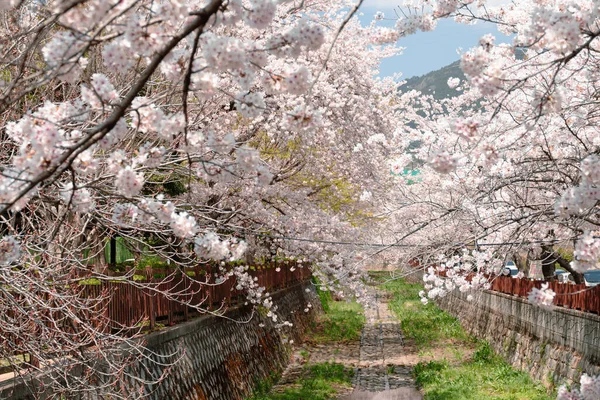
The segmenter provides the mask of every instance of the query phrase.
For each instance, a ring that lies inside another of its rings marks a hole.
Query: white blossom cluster
[[[84,85],[81,86],[81,97],[84,103],[88,104],[92,108],[101,108],[104,104],[112,102],[118,99],[118,95],[114,87],[109,80],[104,74],[97,73],[92,75],[91,80],[91,89]]]
[[[499,92],[502,88],[506,77],[501,56],[508,51],[505,47],[493,47],[494,37],[490,35],[485,35],[480,42],[480,46],[465,53],[461,58],[461,67],[467,77],[472,87],[477,89],[482,96],[493,96]]]
[[[458,119],[451,123],[451,127],[455,133],[466,140],[472,140],[476,137],[480,123],[472,118],[467,118],[463,119]]]
[[[581,185],[567,189],[555,205],[555,211],[557,215],[566,217],[581,214],[586,212],[593,207],[600,198],[600,159],[597,155],[593,154],[583,159],[580,166],[581,170]]]
[[[501,264],[501,260],[493,257],[493,253],[489,251],[481,251],[464,249],[461,253],[451,257],[447,257],[443,255],[438,256],[439,263],[426,269],[423,278],[425,290],[419,293],[423,304],[427,304],[429,299],[434,299],[439,297],[443,297],[454,290],[458,290],[462,293],[474,292],[483,289],[489,289],[491,285],[489,277],[497,276],[500,272]],[[472,300],[472,295],[468,295],[468,301]]]
[[[432,14],[413,12],[415,13],[406,14],[401,18],[397,20],[394,28],[384,27],[377,27],[371,30],[370,40],[373,44],[382,45],[395,43],[399,38],[414,34],[419,30],[425,32],[432,31],[437,26],[437,21]],[[379,15],[375,15],[375,21],[381,20],[384,18]]]
[[[533,43],[540,35],[543,39],[543,44],[550,50],[561,55],[573,50],[579,43],[580,24],[573,12],[567,11],[563,11],[551,10],[547,8],[540,8],[533,16],[529,27],[519,39],[527,43]],[[538,42],[537,45],[543,45]]]
[[[573,254],[573,260],[570,265],[576,270],[583,273],[590,269],[596,268],[597,263],[600,258],[600,237],[597,232],[587,230],[579,240],[577,240]]]
[[[70,183],[65,186],[61,192],[61,197],[65,203],[70,203],[73,208],[76,212],[85,213],[93,209],[94,207],[94,201],[89,190],[85,188],[72,189],[74,184]]]
[[[449,87],[449,88],[454,89],[458,87],[460,83],[460,79],[455,77],[452,77],[448,79],[447,83]]]
[[[557,400],[595,400],[600,399],[600,376],[592,377],[585,373],[581,376],[579,389],[575,388],[570,390],[564,385],[559,388],[557,396]]]
[[[439,151],[433,155],[429,161],[429,165],[437,172],[443,174],[447,174],[452,172],[457,168],[458,161],[455,157],[447,152],[443,151]]]
[[[7,0],[0,3],[0,10],[8,10],[14,7],[18,4],[20,0]]]
[[[246,304],[260,305],[266,309],[266,316],[276,323],[278,322],[279,318],[277,311],[277,305],[274,305],[273,300],[270,293],[265,291],[264,287],[259,286],[257,282],[258,278],[252,276],[248,273],[249,269],[249,265],[239,265],[227,271],[222,267],[220,269],[223,275],[219,279],[220,281],[224,281],[235,276],[236,282],[235,290],[246,292],[247,300]],[[288,321],[282,321],[280,326],[292,326],[292,324]]]
[[[246,250],[247,246],[245,242],[234,239],[228,240],[221,240],[217,234],[213,232],[207,232],[206,234],[197,237],[194,241],[194,250],[198,257],[208,259],[222,260],[229,259],[233,260],[240,259]]]
[[[433,13],[434,16],[439,17],[445,16],[450,14],[454,12],[463,4],[468,4],[473,2],[473,0],[462,1],[456,0],[439,0],[435,2]]]
[[[130,203],[116,203],[112,218],[117,225],[128,227],[148,226],[155,223],[167,224],[174,235],[185,240],[193,240],[195,253],[200,258],[218,260],[236,260],[241,258],[247,249],[247,243],[234,238],[223,240],[215,233],[210,231],[199,235],[201,229],[194,216],[184,212],[177,212],[174,204],[169,201],[165,203],[159,195],[155,200],[145,199],[137,206]]]
[[[531,292],[528,295],[528,301],[532,304],[546,310],[551,311],[554,309],[553,300],[555,296],[555,292],[550,289],[548,283],[541,284],[541,288],[533,288]]]

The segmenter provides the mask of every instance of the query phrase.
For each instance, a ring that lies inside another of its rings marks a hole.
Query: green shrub
[[[473,355],[473,360],[477,362],[488,362],[492,360],[495,355],[493,350],[488,342],[484,341],[482,342],[481,342],[479,346]]]
[[[448,366],[447,362],[429,361],[428,363],[420,362],[416,364],[413,370],[413,374],[415,378],[415,382],[420,388],[428,384],[436,382],[440,379],[440,372],[447,368]]]
[[[154,269],[166,269],[171,266],[164,260],[158,256],[150,254],[146,254],[141,257],[136,268],[141,269],[151,268]]]

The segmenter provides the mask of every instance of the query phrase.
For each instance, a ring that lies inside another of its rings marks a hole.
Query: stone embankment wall
[[[160,362],[145,361],[141,364],[133,366],[141,378],[149,379],[160,377],[168,367],[163,365],[179,359],[167,372],[166,378],[160,384],[144,387],[149,399],[237,400],[246,398],[257,383],[282,370],[288,364],[290,348],[286,343],[292,340],[298,341],[321,309],[320,303],[312,285],[308,282],[273,294],[274,303],[277,307],[277,314],[293,324],[292,328],[277,328],[270,318],[245,306],[229,311],[224,317],[206,316],[147,335],[147,349],[156,354],[149,354],[151,358]],[[4,389],[0,388],[0,398],[30,399],[29,390],[23,385],[2,385]],[[310,312],[304,312],[308,303],[312,304]]]
[[[490,291],[485,291],[474,295],[474,300],[470,302],[466,300],[467,295],[456,292],[441,299],[437,302],[439,306],[459,318],[463,327],[472,335],[487,340],[495,350],[516,368],[529,372],[531,376],[549,386],[577,382],[582,374],[595,375],[600,374],[600,316],[557,307],[554,311],[547,311],[532,305],[520,298]]]

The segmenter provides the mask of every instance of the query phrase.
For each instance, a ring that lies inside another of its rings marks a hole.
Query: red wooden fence
[[[127,280],[123,277],[116,277],[112,280],[103,280],[96,283],[88,276],[79,276],[87,282],[66,289],[75,289],[70,295],[79,296],[80,300],[90,299],[91,308],[86,310],[73,310],[80,316],[101,329],[127,335],[149,328],[154,328],[158,321],[170,325],[182,320],[187,320],[191,313],[197,313],[208,310],[225,311],[228,307],[240,304],[246,301],[243,290],[238,290],[236,277],[232,276],[223,281],[216,281],[223,275],[218,266],[199,266],[194,268],[187,268],[178,272],[150,269],[146,271],[135,271],[136,275],[146,275],[142,280]],[[257,285],[264,288],[269,293],[307,281],[311,276],[310,266],[293,261],[281,261],[254,266],[247,271]],[[35,318],[50,321],[52,325],[61,325],[61,329],[75,335],[78,328],[67,318],[58,311],[57,316],[53,316],[53,300],[46,294],[42,294],[44,301],[50,307]],[[23,346],[22,338],[10,331],[0,334],[13,348]],[[38,365],[38,361],[33,355],[29,355],[29,362],[22,365]],[[14,294],[13,302],[18,302],[20,295]],[[9,311],[9,318],[15,318],[17,314]],[[23,354],[23,351],[15,350],[15,355]],[[128,279],[133,278],[132,274],[128,274]],[[225,270],[234,267],[224,266]],[[12,365],[9,370],[0,372],[11,372]],[[7,294],[2,292],[0,297]]]
[[[533,280],[526,278],[514,278],[506,276],[502,276],[492,277],[488,276],[492,283],[490,290],[520,297],[526,298],[533,288],[541,288],[541,284],[548,283],[549,288],[555,292],[555,296],[552,302],[557,306],[561,306],[566,308],[595,313],[600,315],[600,285],[593,287],[588,287],[584,284],[559,283],[558,281],[552,281],[548,282],[537,280]],[[418,260],[411,260],[408,264],[413,268],[422,268]],[[439,276],[446,276],[445,271],[435,271]],[[469,281],[473,276],[471,273],[466,279]]]
[[[169,325],[181,320],[187,320],[189,314],[197,311],[196,307],[206,310],[224,309],[245,302],[243,290],[236,290],[237,282],[235,275],[224,281],[217,283],[217,277],[223,274],[216,274],[218,267],[203,266],[194,268],[185,268],[181,273],[168,275],[164,278],[155,278],[154,275],[163,271],[152,270],[136,271],[136,274],[146,274],[144,280],[128,281],[103,281],[99,284],[85,285],[81,295],[88,297],[106,296],[108,302],[104,308],[104,316],[112,329],[121,329],[145,322],[152,329],[155,325],[157,320]],[[259,266],[255,266],[247,272],[254,278],[256,283],[270,293],[310,279],[311,272],[308,266],[292,261],[272,262]]]
[[[556,281],[547,282],[550,289],[556,293],[554,300],[555,305],[578,310],[600,314],[600,285],[595,287],[587,287],[583,284],[560,283]],[[514,278],[502,276],[493,279],[491,290],[503,293],[526,298],[534,287],[540,288],[544,281],[531,280],[526,278]]]

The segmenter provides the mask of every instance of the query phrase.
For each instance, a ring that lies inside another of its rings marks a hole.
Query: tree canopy
[[[427,269],[425,301],[457,288],[464,291],[485,288],[500,273],[506,258],[521,251],[559,262],[576,275],[594,267],[600,255],[598,200],[600,184],[598,74],[599,6],[592,0],[527,0],[504,6],[486,6],[484,1],[426,0],[399,8],[394,28],[381,26],[382,12],[366,27],[356,18],[362,1],[332,0],[4,0],[0,5],[0,118],[2,154],[0,181],[0,290],[0,333],[8,331],[23,338],[0,348],[0,359],[15,353],[34,353],[49,368],[61,368],[50,360],[70,358],[75,363],[107,356],[90,350],[132,342],[87,322],[85,316],[106,293],[93,300],[73,294],[78,277],[111,281],[103,262],[107,240],[121,236],[136,260],[149,254],[176,270],[201,263],[280,257],[298,258],[310,262],[323,287],[354,292],[365,301],[362,268],[378,254],[400,263],[418,259]],[[478,46],[462,54],[460,65],[465,77],[452,77],[446,82],[456,97],[439,99],[413,90],[399,92],[400,82],[376,76],[381,59],[401,52],[395,43],[402,36],[433,30],[441,17],[468,24],[487,21],[514,38],[513,43],[496,45],[492,34],[482,36]],[[273,301],[239,270],[240,282],[256,306],[270,308]],[[60,324],[46,323],[49,317],[79,327],[77,340]],[[117,393],[109,381],[102,388],[109,396],[134,397],[139,393]],[[93,379],[81,379],[67,390],[89,390]],[[552,294],[545,289],[531,300],[545,306]],[[573,262],[564,261],[561,250],[573,248]],[[53,381],[55,391],[66,390],[64,380]],[[418,169],[418,177],[402,172]],[[591,386],[581,385],[583,397]],[[187,305],[205,311],[200,303]]]

